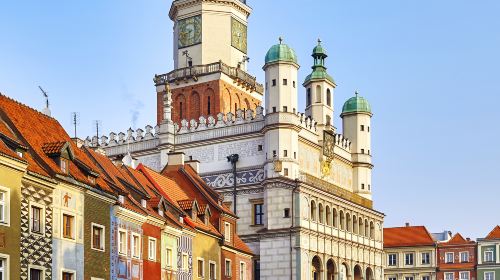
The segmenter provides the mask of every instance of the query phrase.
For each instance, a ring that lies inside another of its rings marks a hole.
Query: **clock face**
[[[232,42],[232,46],[246,54],[247,52],[247,26],[244,24],[233,18],[232,17],[231,32]]]
[[[324,131],[323,140],[323,155],[330,159],[333,159],[334,157],[334,148],[335,142],[333,134],[330,133],[326,131]]]
[[[178,48],[182,48],[201,43],[202,28],[202,24],[201,15],[196,16],[185,19],[179,20],[178,25]]]

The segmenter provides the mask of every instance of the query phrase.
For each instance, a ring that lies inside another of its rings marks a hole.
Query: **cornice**
[[[220,4],[224,4],[233,7],[243,13],[248,18],[253,10],[250,7],[239,1],[235,0],[198,0],[182,1],[176,0],[178,1],[173,1],[169,12],[169,16],[172,21],[176,20],[177,14],[179,9],[182,9],[194,6],[200,4],[204,2],[209,3]],[[178,3],[183,2],[185,3]]]
[[[148,218],[144,216],[124,208],[120,206],[114,206],[113,212],[116,217],[125,220],[138,224],[143,224],[147,219]]]

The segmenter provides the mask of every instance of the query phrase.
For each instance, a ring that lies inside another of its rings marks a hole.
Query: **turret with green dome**
[[[278,62],[289,62],[291,63],[298,64],[296,52],[286,44],[283,43],[283,40],[280,36],[279,40],[279,44],[273,45],[268,51],[265,57],[265,64],[268,64]]]
[[[371,107],[367,100],[363,97],[359,96],[358,92],[356,91],[354,96],[349,99],[344,103],[342,112],[341,116],[345,114],[354,113],[366,113],[371,115],[372,114],[371,109]]]
[[[334,79],[327,73],[325,65],[325,60],[328,56],[325,50],[321,44],[321,40],[318,38],[318,44],[313,50],[312,56],[314,59],[314,65],[312,66],[313,72],[305,78],[304,85],[313,80],[327,80],[333,84],[335,84]]]

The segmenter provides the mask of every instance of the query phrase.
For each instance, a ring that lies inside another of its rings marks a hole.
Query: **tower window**
[[[364,131],[364,125],[361,125],[360,128],[361,131]]]
[[[273,157],[276,157],[277,155],[276,150],[273,150]]]
[[[294,159],[296,159],[296,152],[294,152]]]
[[[371,186],[372,185],[368,184],[368,190],[371,190]]]
[[[287,150],[284,150],[284,157],[287,157],[288,155]]]
[[[283,79],[283,85],[285,85],[286,87],[287,83],[287,79]]]
[[[361,189],[365,190],[363,189],[365,189],[365,184],[361,184]]]
[[[370,150],[367,151],[368,155],[370,155]]]
[[[207,101],[207,112],[209,116],[211,113],[211,100],[210,96],[208,96]]]
[[[284,168],[284,176],[288,176],[288,168]]]
[[[296,88],[296,83],[297,82],[293,81],[293,88]]]
[[[367,126],[367,131],[370,132],[370,128],[371,127]]]
[[[283,106],[283,112],[287,112],[287,106]]]
[[[257,149],[258,151],[262,151],[263,150],[263,146],[262,145],[258,145]]]
[[[276,79],[273,79],[272,82],[272,86],[276,86]]]
[[[183,117],[183,102],[180,102],[179,115],[181,120]]]
[[[283,217],[285,218],[289,218],[290,216],[290,208],[286,208],[284,209],[284,213]]]
[[[309,87],[307,90],[306,102],[306,106],[310,106],[311,104],[311,90]]]
[[[277,112],[276,111],[276,107],[273,107],[273,113]]]
[[[365,153],[364,149],[361,149],[361,154],[364,154]]]
[[[326,125],[331,125],[331,119],[330,115],[326,115]]]
[[[327,89],[326,95],[327,103],[328,106],[331,106],[331,93],[330,89]]]

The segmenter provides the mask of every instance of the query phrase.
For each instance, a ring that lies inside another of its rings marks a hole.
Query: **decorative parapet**
[[[335,146],[336,146],[350,153],[351,149],[351,141],[343,136],[342,134],[335,134],[334,136]]]
[[[347,200],[364,207],[372,209],[373,207],[373,203],[372,201],[361,196],[355,193],[351,192],[336,185],[306,173],[301,172],[300,175],[299,180],[306,184],[310,185],[339,197]]]
[[[264,89],[263,85],[257,82],[255,77],[251,75],[239,68],[230,66],[220,61],[219,62],[203,65],[188,67],[177,69],[165,74],[155,75],[153,80],[156,86],[169,84],[170,83],[175,83],[177,84],[188,79],[192,79],[197,80],[199,77],[216,73],[223,73],[230,77],[242,86],[257,92],[263,95]]]

